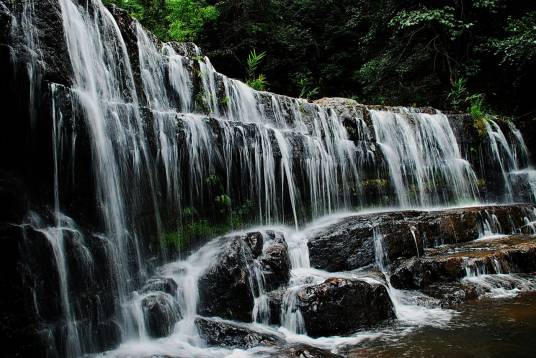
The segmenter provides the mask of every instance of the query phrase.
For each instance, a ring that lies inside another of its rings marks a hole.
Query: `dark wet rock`
[[[156,291],[164,292],[172,296],[175,296],[177,292],[177,284],[172,278],[166,277],[155,278],[149,279],[143,287],[140,292],[145,293]]]
[[[254,258],[256,258],[262,254],[264,241],[263,238],[262,234],[259,232],[256,232],[252,233],[248,233],[244,239],[247,244],[250,248]]]
[[[200,300],[198,311],[201,315],[210,316],[217,316],[227,319],[250,322],[254,303],[254,298],[259,292],[253,272],[254,267],[261,269],[265,279],[266,290],[275,289],[287,283],[290,276],[290,265],[287,246],[283,237],[280,233],[269,232],[264,240],[261,233],[256,232],[230,238],[214,263],[199,280]]]
[[[281,288],[267,293],[267,297],[269,313],[269,323],[272,325],[280,325],[281,319],[281,305],[285,294],[287,289],[285,288]]]
[[[441,307],[448,308],[458,305],[468,300],[476,299],[479,295],[477,289],[473,285],[457,282],[438,282],[430,285],[423,289],[422,292],[427,295],[438,300],[439,300]]]
[[[150,336],[155,338],[164,337],[171,333],[176,322],[180,320],[181,316],[177,302],[171,295],[161,292],[156,293],[152,293],[143,298],[141,303],[144,315],[146,328],[149,335]]]
[[[110,320],[95,324],[94,334],[98,342],[99,346],[106,350],[109,349],[115,348],[121,340],[121,328],[118,323],[114,320]]]
[[[355,216],[343,219],[310,239],[308,243],[310,259],[313,267],[326,270],[332,272],[350,270],[369,265],[375,263],[375,252],[374,235],[383,235],[384,249],[388,258],[392,260],[399,257],[411,257],[424,252],[421,244],[417,250],[416,241],[413,237],[411,230],[415,230],[411,224],[406,222],[407,218],[420,215],[416,212],[393,212],[389,213],[370,214]]]
[[[271,291],[287,284],[290,278],[290,274],[291,266],[288,254],[288,247],[282,235],[275,233],[273,239],[266,244],[261,256],[258,259],[262,268],[265,280],[266,290]]]
[[[247,322],[251,320],[251,313],[254,305],[254,301],[249,276],[248,265],[251,264],[252,258],[250,249],[240,236],[230,239],[214,263],[208,270],[199,280],[198,284],[199,290],[199,298],[198,313],[207,316],[218,316],[227,319],[243,321]]]
[[[248,349],[264,345],[272,346],[276,345],[280,346],[284,342],[282,337],[269,332],[261,332],[245,325],[241,325],[231,322],[200,317],[195,320],[201,338],[205,340],[207,345],[231,348],[235,348]]]
[[[393,306],[386,289],[384,285],[358,280],[339,278],[331,278],[319,284],[307,286],[297,292],[297,305],[302,314],[308,336],[316,337],[349,334],[361,328],[368,328],[385,320],[394,318]]]
[[[392,262],[399,258],[410,258],[416,256],[423,256],[425,247],[435,247],[440,245],[467,242],[477,239],[483,231],[484,222],[494,220],[499,223],[501,232],[509,234],[522,231],[525,226],[525,217],[532,215],[533,205],[521,204],[522,205],[486,206],[450,209],[438,211],[402,211],[359,215],[346,218],[310,238],[308,244],[312,266],[332,272],[350,270],[369,265],[375,263],[374,235],[381,235],[383,239],[383,246],[388,261]]]
[[[449,282],[456,281],[470,274],[478,274],[517,273],[532,272],[536,270],[536,236],[514,235],[505,238],[488,240],[481,240],[459,245],[450,245],[429,251],[425,257],[397,261],[393,266],[392,273],[390,277],[391,284],[397,288],[425,288],[437,282]]]

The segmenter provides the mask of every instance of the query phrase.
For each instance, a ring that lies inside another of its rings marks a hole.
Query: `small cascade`
[[[177,296],[182,319],[175,327],[174,333],[177,334],[186,341],[196,345],[201,345],[202,343],[199,337],[195,323],[195,318],[197,314],[197,309],[199,298],[198,282],[201,275],[207,270],[217,257],[222,247],[222,242],[219,240],[213,240],[204,246],[185,260],[178,261],[170,263],[162,267],[160,271],[162,276],[171,278],[178,284]]]
[[[505,261],[498,257],[493,257],[488,262],[484,262],[474,259],[468,260],[464,263],[466,275],[461,281],[466,284],[469,284],[475,287],[479,295],[484,297],[501,298],[514,297],[521,292],[531,291],[536,289],[536,283],[533,278],[511,273],[508,261]]]
[[[38,216],[32,214],[29,225],[35,230],[42,233],[48,240],[52,248],[58,272],[61,304],[66,325],[65,330],[65,356],[70,357],[75,357],[81,354],[81,345],[79,336],[74,317],[69,291],[67,260],[65,256],[64,239],[64,230],[70,231],[75,235],[75,239],[79,240],[81,235],[76,229],[72,221],[66,217],[60,217],[56,218],[57,226],[53,227],[45,227]]]
[[[531,201],[536,200],[536,171],[531,167],[529,159],[529,154],[523,138],[520,132],[513,123],[509,122],[504,130],[498,123],[491,119],[486,119],[486,129],[490,151],[500,173],[504,189],[504,202],[510,202],[518,200],[523,201]]]
[[[412,113],[404,109],[399,113],[372,110],[371,114],[377,141],[382,151],[387,163],[392,184],[395,188],[398,199],[399,205],[403,207],[414,206],[426,206],[477,199],[476,190],[476,176],[470,164],[462,156],[455,136],[446,116],[442,114]]]
[[[281,326],[285,328],[289,331],[296,334],[307,334],[306,330],[305,325],[302,314],[297,305],[297,293],[302,286],[295,286],[285,292],[282,303],[281,317],[280,318],[281,322]]]
[[[247,257],[250,285],[252,289],[252,294],[254,298],[254,306],[252,312],[252,321],[255,322],[268,325],[270,320],[270,312],[266,287],[266,280],[261,263],[256,259],[251,257]],[[271,238],[264,232],[262,233],[263,241],[263,250]],[[249,249],[244,251],[249,254]]]
[[[417,258],[419,258],[420,254],[419,253],[419,247],[417,238],[415,232],[416,232],[416,228],[412,226],[410,229],[411,234],[415,243],[416,253]]]
[[[497,217],[494,213],[490,213],[486,211],[482,218],[481,226],[479,230],[479,236],[478,240],[484,240],[501,238],[507,236],[501,225]]]
[[[498,162],[503,179],[505,190],[506,200],[510,201],[513,200],[513,188],[508,176],[510,172],[518,169],[516,160],[509,144],[503,132],[497,123],[492,120],[488,120],[486,123],[486,128],[490,142],[490,146],[494,157]]]
[[[446,309],[442,309],[434,305],[433,302],[429,306],[422,304],[432,299],[424,295],[415,291],[407,291],[395,289],[391,284],[389,273],[389,264],[383,242],[383,236],[378,229],[373,229],[373,236],[375,259],[375,264],[378,269],[385,277],[386,285],[397,319],[401,322],[405,324],[421,326],[426,325],[441,327],[447,324],[453,316],[454,311]]]
[[[531,291],[536,289],[536,283],[533,277],[516,274],[512,273],[512,269],[508,260],[501,256],[494,256],[485,261],[477,258],[465,259],[463,266],[465,270],[465,277],[461,279],[461,283],[472,285],[478,293],[479,297],[505,298],[514,297],[521,292]],[[496,235],[495,236],[503,237],[507,235]]]
[[[25,0],[22,5],[22,11],[19,19],[13,17],[11,32],[13,37],[19,36],[23,38],[22,45],[24,46],[23,53],[26,59],[25,65],[29,82],[29,89],[28,98],[30,123],[33,130],[35,128],[37,116],[37,100],[41,86],[41,74],[39,70],[42,53],[39,37],[39,30],[35,23],[37,17],[35,0]],[[16,52],[12,52],[12,56],[16,56]]]

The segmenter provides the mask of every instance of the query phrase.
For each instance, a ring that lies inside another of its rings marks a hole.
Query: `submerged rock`
[[[195,320],[196,326],[202,339],[210,346],[215,346],[232,349],[247,349],[258,348],[263,346],[267,347],[266,354],[273,356],[288,358],[334,358],[340,356],[319,348],[310,346],[305,344],[288,344],[283,337],[277,333],[265,330],[245,324],[240,324],[223,320],[200,317]],[[261,356],[263,351],[259,350]]]
[[[221,320],[199,317],[194,321],[201,337],[208,345],[229,348],[235,348],[248,349],[264,345],[273,346],[275,345],[280,346],[284,344],[283,338],[277,335],[265,331],[263,332],[254,329],[248,326]]]
[[[469,300],[478,298],[479,294],[476,288],[472,285],[466,284],[459,282],[438,282],[430,285],[422,290],[423,293],[440,301],[440,306],[445,308],[455,306]]]
[[[171,295],[161,292],[156,293],[152,293],[143,298],[141,305],[144,315],[146,329],[149,336],[156,338],[168,336],[173,330],[174,325],[181,319],[181,316],[177,302]]]
[[[331,278],[319,284],[307,286],[297,292],[297,307],[301,312],[308,335],[314,337],[350,334],[361,328],[367,328],[387,319],[394,318],[393,306],[385,286],[379,283],[370,283],[366,281],[342,278]]]

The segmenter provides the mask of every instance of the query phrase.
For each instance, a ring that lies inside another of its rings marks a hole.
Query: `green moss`
[[[487,118],[484,114],[482,117],[473,117],[473,126],[480,138],[484,138],[487,134]]]
[[[219,101],[221,106],[228,106],[230,100],[228,96],[225,96]]]
[[[374,188],[372,187],[381,188],[386,188],[389,184],[388,180],[386,179],[381,179],[377,178],[375,179],[368,179],[363,181],[362,184],[364,188]]]
[[[204,92],[199,92],[195,97],[195,103],[201,112],[208,114],[210,111],[209,107],[206,101],[206,97]]]
[[[183,210],[182,219],[182,223],[177,230],[167,232],[161,236],[161,244],[168,248],[179,250],[187,250],[194,242],[202,242],[227,233],[233,230],[239,229],[251,223],[252,214],[255,208],[252,202],[248,201],[234,210],[231,210],[231,198],[224,194],[216,197],[215,203],[218,210],[219,216],[211,219],[205,218],[196,218],[197,212],[194,208],[188,207]]]

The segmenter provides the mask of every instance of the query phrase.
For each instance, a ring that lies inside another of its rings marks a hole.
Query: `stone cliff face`
[[[439,206],[475,201],[534,201],[527,152],[517,131],[506,123],[485,125],[479,132],[466,114],[443,114],[431,108],[414,109],[367,106],[345,99],[323,99],[313,103],[265,92],[257,92],[216,72],[194,44],[160,43],[126,13],[114,7],[105,10],[99,0],[0,1],[0,77],[5,79],[1,88],[0,103],[8,114],[0,124],[0,230],[2,263],[2,333],[17,342],[6,346],[22,355],[39,356],[46,351],[53,356],[75,355],[108,349],[133,332],[130,316],[122,310],[131,291],[139,289],[158,264],[177,254],[161,246],[164,237],[179,230],[227,215],[265,224],[281,222],[299,224],[332,211],[377,206]],[[270,254],[280,260],[271,269],[278,282],[288,280],[288,270],[277,271],[289,261],[277,252]],[[350,293],[355,287],[353,282],[343,282]],[[383,306],[388,306],[381,291]]]

